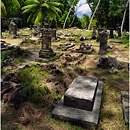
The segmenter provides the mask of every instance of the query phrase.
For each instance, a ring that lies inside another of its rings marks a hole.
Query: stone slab
[[[129,92],[127,91],[121,91],[121,96],[123,109],[123,114],[125,122],[125,123],[129,123]]]
[[[121,43],[121,40],[112,40],[109,42],[117,43]]]
[[[52,112],[52,117],[58,119],[66,121],[69,121],[73,123],[81,126],[85,128],[89,128],[93,127],[97,128],[98,126],[99,118],[101,103],[102,92],[103,86],[103,82],[101,81],[99,81],[96,94],[94,103],[93,110],[91,111],[84,110],[70,107],[64,106],[63,103],[64,97],[62,97],[62,98],[58,104]]]
[[[75,79],[72,83],[70,87],[66,92],[64,96],[64,105],[71,107],[87,110],[91,111],[93,108],[93,104],[95,97],[96,89],[97,91],[98,78],[94,78],[82,76],[79,76],[79,77]]]

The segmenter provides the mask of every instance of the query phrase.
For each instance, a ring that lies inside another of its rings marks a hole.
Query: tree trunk
[[[94,16],[97,10],[101,0],[99,0],[95,10],[90,21],[88,28],[89,31],[90,29],[90,27]]]
[[[99,23],[99,25],[101,25],[98,15],[96,15],[97,19]],[[87,2],[89,6],[90,10],[91,9],[93,15],[93,11],[92,8],[88,2]]]
[[[125,19],[127,8],[129,1],[128,1],[126,5],[126,8],[124,12],[122,23],[121,28],[121,33],[123,31],[123,27]]]
[[[75,19],[76,15],[74,15],[73,19],[70,25],[68,26],[71,27]]]
[[[66,23],[66,22],[71,11],[73,7],[75,0],[73,0],[73,2],[70,8],[65,20],[63,27],[64,30]]]

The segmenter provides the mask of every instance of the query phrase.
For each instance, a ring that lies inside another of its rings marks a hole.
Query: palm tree
[[[89,24],[88,29],[89,30],[94,16],[97,10],[101,0],[99,0],[96,7],[94,12],[92,16]]]
[[[64,22],[63,29],[64,29],[69,15],[74,5],[75,1],[76,0],[73,0],[73,2],[70,8],[68,13]]]
[[[25,4],[27,5],[22,8],[23,12],[21,13],[28,13],[30,14],[27,20],[27,22],[31,21],[32,23],[36,24],[43,21],[43,20],[46,16],[50,16],[48,17],[55,19],[56,22],[56,17],[59,17],[59,14],[57,13],[62,13],[60,9],[56,7],[61,6],[63,6],[63,4],[56,2],[48,2],[48,0],[26,0]]]
[[[127,7],[128,7],[129,0],[128,1],[126,4],[126,8],[124,12],[123,18],[121,26],[121,33],[123,31],[123,27],[125,19]]]

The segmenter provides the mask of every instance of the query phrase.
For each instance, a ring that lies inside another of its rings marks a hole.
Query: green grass
[[[9,32],[2,32],[3,37],[4,36],[8,36],[9,34]]]

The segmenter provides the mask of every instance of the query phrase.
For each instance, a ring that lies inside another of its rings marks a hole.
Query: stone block
[[[64,105],[71,107],[87,110],[91,111],[93,108],[93,103],[95,98],[95,94],[97,89],[98,82],[98,78],[92,78],[83,76],[79,76],[79,77],[75,79],[72,83],[70,87],[66,92],[64,96]]]
[[[64,106],[63,101],[64,101],[64,97],[63,96],[61,100],[52,112],[52,117],[58,119],[66,121],[69,121],[75,124],[77,124],[85,128],[89,128],[93,127],[97,128],[98,127],[99,117],[100,110],[101,104],[102,91],[103,87],[103,83],[104,82],[100,81],[99,80],[97,90],[94,103],[93,110],[91,111],[84,110],[70,107]]]

